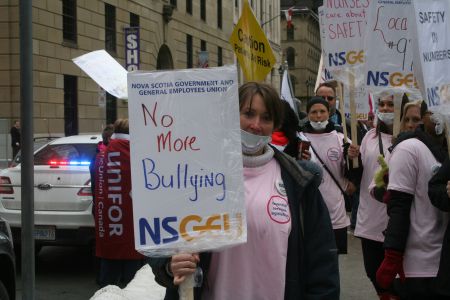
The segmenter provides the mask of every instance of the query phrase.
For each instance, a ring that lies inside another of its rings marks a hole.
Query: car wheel
[[[0,300],[8,300],[10,299],[7,291],[5,286],[4,285],[2,281],[0,281]]]

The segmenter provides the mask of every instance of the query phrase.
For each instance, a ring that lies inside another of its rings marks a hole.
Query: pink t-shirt
[[[343,158],[343,141],[344,135],[335,131],[328,133],[315,134],[313,133],[303,133],[311,143],[314,150],[327,166],[339,183],[342,189],[345,191],[349,181],[344,177],[343,170],[344,163]],[[329,174],[323,167],[319,160],[313,154],[311,159],[319,165],[323,171],[323,175],[322,182],[319,188],[320,191],[328,209],[332,223],[333,229],[337,229],[344,228],[350,225],[350,220],[346,213],[344,197],[341,191]]]
[[[291,226],[291,217],[286,194],[282,180],[280,166],[273,158],[266,164],[260,167],[250,168],[244,167],[244,177],[247,220],[247,243],[215,253],[213,253],[208,278],[209,288],[205,288],[203,299],[227,300],[232,299],[250,300],[255,299],[280,300],[284,299],[285,283],[285,273],[288,243]]]
[[[431,203],[428,194],[428,183],[432,176],[434,171],[441,165],[434,157],[428,148],[422,142],[417,139],[409,139],[399,144],[393,151],[389,161],[389,182],[388,189],[399,191],[414,195],[414,200],[411,207],[410,214],[410,227],[404,257],[404,269],[406,277],[435,277],[438,270],[443,239],[444,234],[448,221],[448,215],[434,207]]]
[[[380,242],[384,242],[384,236],[382,232],[386,229],[388,222],[388,218],[385,204],[378,201],[371,196],[369,187],[377,170],[381,167],[377,159],[380,154],[379,145],[379,138],[376,134],[376,129],[371,129],[365,136],[362,141],[360,149],[362,163],[364,168],[360,186],[360,192],[359,205],[357,215],[357,221],[354,236],[361,237]],[[381,135],[383,150],[385,154],[389,153],[387,149],[391,146],[392,135],[381,133]]]

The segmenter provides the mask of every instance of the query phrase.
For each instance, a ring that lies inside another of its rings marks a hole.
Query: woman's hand
[[[345,191],[346,194],[350,196],[355,192],[357,188],[356,187],[351,181],[349,181],[347,187]]]
[[[193,274],[196,270],[197,264],[200,260],[198,254],[191,254],[184,253],[178,254],[172,256],[170,263],[170,270],[174,277],[174,285],[180,285],[186,278],[186,276]]]
[[[447,184],[446,188],[449,199],[450,197],[450,181],[448,181]]]
[[[310,160],[311,158],[311,152],[308,150],[304,150],[300,155],[302,160]]]
[[[355,145],[351,144],[348,149],[348,157],[349,159],[353,159],[358,158],[359,154],[360,145]]]

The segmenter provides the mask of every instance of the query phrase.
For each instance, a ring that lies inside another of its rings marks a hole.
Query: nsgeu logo
[[[395,72],[391,74],[390,72],[368,71],[367,76],[367,86],[390,86],[397,87],[404,86],[418,88],[418,85],[416,79],[412,73],[406,73],[406,74],[399,72]]]
[[[198,215],[189,215],[183,218],[178,223],[178,219],[176,216],[172,216],[163,218],[153,218],[153,222],[143,218],[139,219],[139,241],[140,245],[148,245],[147,237],[149,236],[155,245],[172,243],[178,240],[180,236],[186,241],[192,241],[196,238],[207,232],[221,234],[230,234],[230,221],[229,214],[224,214],[217,214],[204,218]],[[242,233],[242,218],[240,214],[236,214],[236,218],[238,221],[238,225],[239,237]],[[168,236],[163,238],[162,236]]]
[[[362,50],[358,51],[341,52],[337,53],[331,53],[328,55],[329,59],[329,66],[341,66],[347,64],[352,65],[362,63],[364,63],[364,52],[365,51]]]

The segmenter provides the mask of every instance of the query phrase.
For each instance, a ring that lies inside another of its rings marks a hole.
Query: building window
[[[113,124],[117,119],[117,98],[110,94],[106,92],[106,123],[109,124]]]
[[[218,28],[222,29],[222,0],[217,0],[217,24]]]
[[[292,23],[291,26],[287,28],[287,40],[290,41],[294,40],[294,26]]]
[[[291,70],[292,69],[295,67],[295,49],[291,47],[290,47],[286,49],[286,55],[288,66]]]
[[[116,50],[116,14],[115,7],[109,4],[105,3],[105,46],[106,50],[107,50],[115,52]]]
[[[138,27],[140,26],[140,22],[139,15],[133,14],[135,13],[130,13],[130,27]]]
[[[223,58],[222,47],[218,47],[218,55],[217,59],[218,63],[218,66],[223,66]]]
[[[77,88],[77,77],[70,75],[64,75],[64,128],[65,136],[78,135],[78,125]]]
[[[207,50],[206,41],[202,40],[201,41],[200,50],[202,51],[206,51]]]
[[[174,7],[177,7],[177,0],[170,0],[170,4]]]
[[[187,35],[186,38],[186,46],[187,64],[187,68],[192,68],[193,66],[193,39],[191,35]]]
[[[238,8],[238,0],[235,0],[235,7]]]
[[[63,39],[64,41],[68,41],[76,43],[77,41],[77,31],[76,8],[76,0],[63,0]]]
[[[200,0],[200,14],[201,20],[206,21],[206,0]]]
[[[192,10],[193,12],[192,5],[192,0],[186,0],[186,11],[187,13],[192,15]]]

